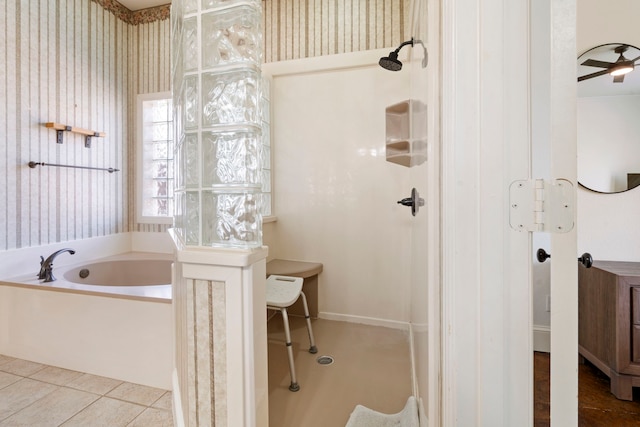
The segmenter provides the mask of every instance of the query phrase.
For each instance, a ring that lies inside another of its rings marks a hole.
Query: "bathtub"
[[[172,255],[133,252],[73,265],[57,267],[54,262],[53,274],[58,280],[48,283],[37,280],[36,272],[0,280],[0,354],[74,370],[169,390],[173,366],[173,313],[171,301],[171,271]]]

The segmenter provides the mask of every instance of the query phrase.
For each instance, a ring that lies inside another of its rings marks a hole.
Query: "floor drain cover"
[[[328,356],[324,355],[326,356],[321,356],[317,358],[317,362],[322,365],[328,365],[333,364],[334,360],[332,356]]]

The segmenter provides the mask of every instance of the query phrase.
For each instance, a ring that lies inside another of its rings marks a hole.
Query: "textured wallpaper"
[[[0,5],[0,193],[0,250],[33,246],[131,231],[164,231],[168,226],[135,223],[135,100],[137,94],[170,90],[170,42],[168,6],[132,13],[113,0],[4,0]],[[265,0],[263,21],[265,62],[397,46],[409,37],[409,0]],[[55,132],[42,126],[49,121],[105,132],[106,138],[96,138],[92,148],[86,149],[81,137],[67,132],[61,145],[55,143]],[[28,168],[29,161],[122,169],[115,173],[51,167]]]
[[[401,42],[410,38],[410,28],[408,17],[411,0],[263,0],[264,62],[270,62],[374,49],[386,47],[397,47]]]
[[[148,225],[137,227],[133,213],[133,174],[134,102],[136,93],[169,90],[168,19],[137,25],[126,23],[95,2],[88,0],[45,0],[38,2],[23,0],[6,0],[0,7],[0,160],[0,250],[40,245],[136,230],[159,231],[167,227]],[[64,132],[64,144],[56,144],[56,133],[42,125],[49,121],[105,132],[106,138],[95,138],[91,149],[87,149],[80,135]],[[44,167],[28,168],[29,161],[85,166],[119,168],[121,172],[112,173],[66,168]]]
[[[6,0],[0,8],[0,157],[3,162],[0,172],[0,249],[8,249],[39,245],[127,231],[127,174],[120,172],[114,173],[50,167],[28,168],[29,161],[125,169],[127,165],[123,150],[127,145],[128,66],[126,56],[129,34],[128,26],[93,2],[85,0],[47,1],[42,2]],[[91,149],[85,148],[81,136],[65,132],[63,145],[57,144],[55,131],[45,128],[42,124],[49,121],[105,132],[107,138],[95,138]]]
[[[149,23],[133,25],[129,28],[130,34],[128,50],[128,71],[129,75],[128,84],[129,104],[127,122],[135,124],[136,114],[136,98],[138,94],[171,91],[170,70],[170,20],[166,19]],[[135,144],[131,143],[127,148],[129,185],[128,186],[128,230],[133,231],[165,231],[170,227],[166,225],[140,224],[136,223],[136,180],[135,169],[137,156]],[[128,140],[133,141],[137,138],[135,126],[129,126]]]

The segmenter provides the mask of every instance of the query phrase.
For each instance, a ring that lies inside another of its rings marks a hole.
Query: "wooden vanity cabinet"
[[[580,355],[591,362],[611,379],[611,392],[619,399],[632,401],[632,387],[640,387],[640,263],[632,262],[596,261],[590,269],[579,266],[579,351]]]

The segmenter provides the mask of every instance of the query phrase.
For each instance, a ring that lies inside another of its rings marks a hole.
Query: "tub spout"
[[[53,262],[56,257],[60,254],[68,251],[71,255],[75,254],[75,250],[67,248],[56,251],[45,260],[41,255],[41,261],[40,263],[41,267],[38,276],[38,280],[44,280],[44,282],[51,282],[57,280],[53,275]]]

